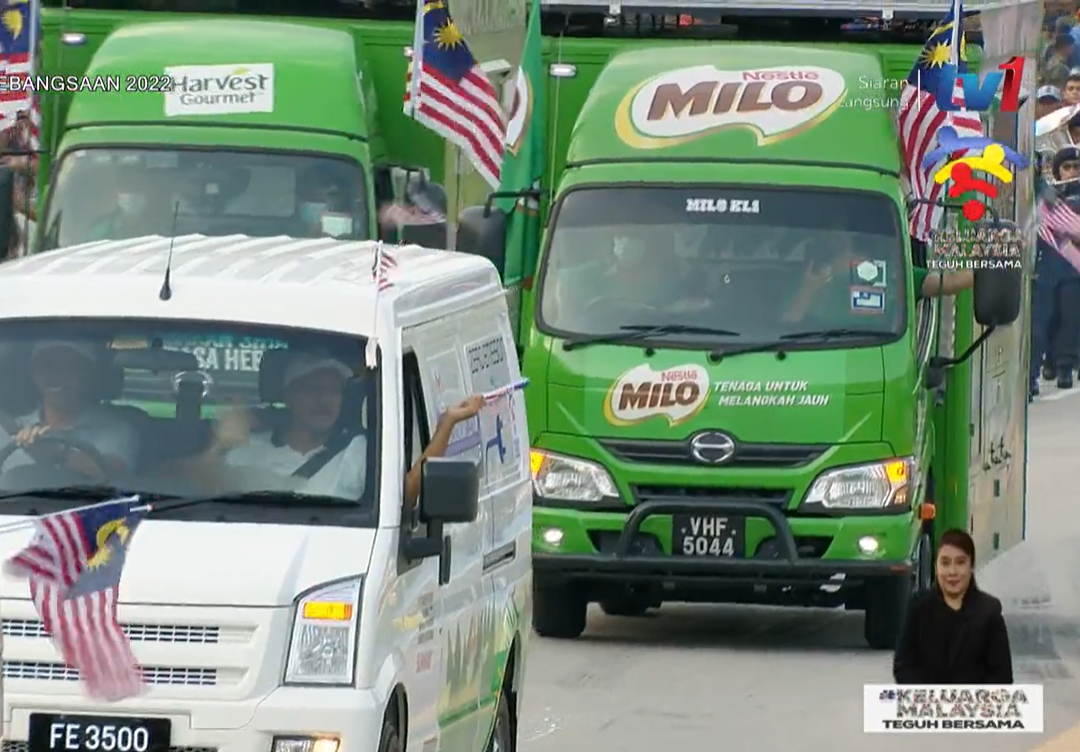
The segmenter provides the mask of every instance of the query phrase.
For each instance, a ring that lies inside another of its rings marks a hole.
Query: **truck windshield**
[[[377,371],[364,367],[364,340],[348,335],[220,322],[67,319],[0,322],[0,369],[6,376],[0,384],[0,494],[25,492],[31,505],[50,499],[78,504],[63,492],[102,484],[133,493],[209,500],[184,512],[187,519],[235,519],[307,523],[314,507],[325,524],[365,524],[372,519],[376,484],[376,440],[367,438],[377,425]],[[8,502],[0,509],[5,515],[26,513]]]
[[[883,195],[855,191],[718,186],[586,188],[568,192],[556,209],[540,282],[539,325],[551,334],[571,338],[601,337],[606,333],[655,327],[648,339],[703,347],[791,341],[794,347],[822,345],[811,338],[790,337],[812,331],[857,329],[896,336],[906,324],[903,251],[897,206]],[[849,336],[835,346],[850,346],[854,341]]]
[[[125,148],[98,148],[72,151],[63,158],[50,191],[42,250],[101,240],[127,239],[149,235],[226,235],[367,238],[367,215],[362,173],[357,163],[329,157],[272,152],[210,151]]]

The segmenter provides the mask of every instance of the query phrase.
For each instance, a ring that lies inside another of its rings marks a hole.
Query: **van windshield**
[[[179,498],[236,497],[227,509],[262,509],[258,519],[287,522],[290,513],[325,507],[324,524],[351,524],[332,517],[335,512],[353,520],[372,519],[376,481],[375,429],[378,399],[377,372],[364,366],[364,340],[347,335],[241,324],[127,319],[117,320],[72,319],[0,322],[0,463],[0,494],[27,492],[36,498],[66,489],[105,485],[129,492]],[[219,519],[221,503],[191,506],[186,518]],[[0,514],[22,514],[17,504],[4,503]],[[73,497],[66,506],[86,502]]]
[[[271,152],[208,151],[129,148],[97,148],[72,151],[63,158],[48,197],[43,250],[94,241],[126,239],[150,235],[267,236],[367,238],[367,215],[361,168],[354,162],[328,157]]]
[[[905,325],[905,266],[897,206],[885,196],[863,192],[798,188],[716,186],[585,188],[567,193],[556,210],[540,281],[539,325],[547,332],[566,337],[598,336],[624,328],[668,327],[672,330],[649,338],[689,347],[776,342],[789,335],[812,331],[856,329],[897,336]],[[835,345],[844,348],[855,341],[849,339]]]

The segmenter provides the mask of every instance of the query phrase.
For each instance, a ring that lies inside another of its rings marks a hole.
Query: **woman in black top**
[[[974,578],[975,548],[971,535],[956,528],[943,533],[936,561],[937,586],[915,598],[910,605],[894,658],[893,670],[895,681],[900,684],[1013,684],[1011,653],[1001,601],[978,589]]]

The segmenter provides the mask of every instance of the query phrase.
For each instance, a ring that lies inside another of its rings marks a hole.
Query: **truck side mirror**
[[[15,173],[9,168],[0,166],[0,259],[5,258],[12,245],[13,236],[17,231],[17,226],[14,215],[14,199]]]
[[[479,505],[479,467],[474,461],[444,458],[432,458],[425,460],[422,469],[421,491],[419,501],[420,520],[425,523],[465,523],[477,520]]]
[[[974,312],[977,323],[985,327],[994,327],[1003,326],[1013,323],[1019,316],[1022,301],[1023,273],[1022,269],[1003,268],[978,270],[974,272]]]
[[[464,208],[459,215],[455,250],[487,258],[495,265],[501,276],[505,268],[507,215],[495,207],[485,217],[485,209],[482,205]]]

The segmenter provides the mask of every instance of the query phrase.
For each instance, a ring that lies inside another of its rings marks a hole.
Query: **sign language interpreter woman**
[[[971,535],[961,530],[954,529],[943,533],[936,560],[936,585],[930,591],[916,596],[910,604],[893,662],[894,680],[900,684],[978,684],[1001,685],[1014,683],[1010,646],[1000,600],[980,590],[974,578],[975,548]]]

